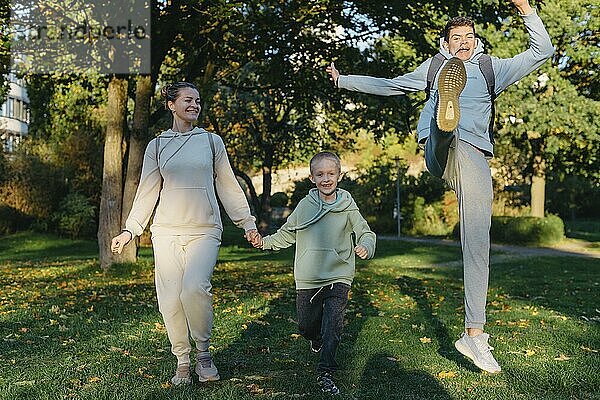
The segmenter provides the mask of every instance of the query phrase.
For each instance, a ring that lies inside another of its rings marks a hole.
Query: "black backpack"
[[[491,116],[488,130],[490,141],[493,145],[495,143],[493,135],[495,118],[495,101],[496,97],[495,90],[495,78],[492,65],[491,57],[487,54],[482,54],[478,60],[480,69],[485,79],[487,87],[491,100]],[[425,89],[426,98],[413,106],[407,115],[406,122],[408,130],[411,133],[410,122],[410,115],[414,113],[415,110],[429,100],[431,88],[438,72],[446,59],[439,51],[432,59],[427,74],[427,85]]]

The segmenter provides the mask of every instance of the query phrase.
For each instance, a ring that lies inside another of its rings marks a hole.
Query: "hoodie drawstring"
[[[309,303],[313,303],[312,302],[315,298],[325,287],[324,285],[323,287],[319,288],[319,290],[310,298]],[[331,284],[330,286],[330,290],[333,290],[334,286],[334,284]]]

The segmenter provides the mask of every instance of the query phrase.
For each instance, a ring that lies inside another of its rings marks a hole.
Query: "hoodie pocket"
[[[347,268],[349,271],[353,268],[346,260],[342,259],[338,253],[333,249],[308,249],[299,256],[296,264],[295,275],[297,280],[306,281],[315,281],[326,280],[335,277],[344,276],[348,274]]]
[[[202,187],[197,188],[176,188],[167,190],[163,190],[157,210],[155,219],[157,223],[169,225],[214,225],[215,221],[213,209],[209,199],[207,189]]]

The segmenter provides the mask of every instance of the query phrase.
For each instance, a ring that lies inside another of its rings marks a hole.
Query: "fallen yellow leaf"
[[[527,349],[525,352],[525,356],[527,357],[531,356],[535,354],[535,351],[530,349]]]
[[[584,346],[581,346],[581,349],[588,352],[598,353],[598,350],[592,349],[588,347]]]
[[[554,360],[561,361],[571,360],[569,359],[571,358],[567,356],[563,354],[562,354],[559,356],[554,358]]]
[[[421,342],[422,343],[430,343],[432,342],[431,338],[425,337],[423,337],[419,339]]]
[[[441,372],[437,374],[438,378],[443,379],[447,379],[456,377],[458,374],[454,371],[441,371]]]

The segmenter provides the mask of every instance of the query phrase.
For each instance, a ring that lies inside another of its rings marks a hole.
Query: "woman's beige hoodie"
[[[220,237],[223,229],[216,193],[232,221],[239,227],[245,230],[256,229],[255,219],[251,214],[247,200],[231,168],[223,141],[219,136],[197,127],[185,134],[167,130],[151,141],[146,148],[140,181],[131,211],[125,223],[125,228],[135,236],[141,235],[156,206],[156,211],[151,228],[152,236],[211,234]],[[214,159],[215,178],[213,174],[213,156],[208,138],[209,133],[213,137],[215,150]]]

